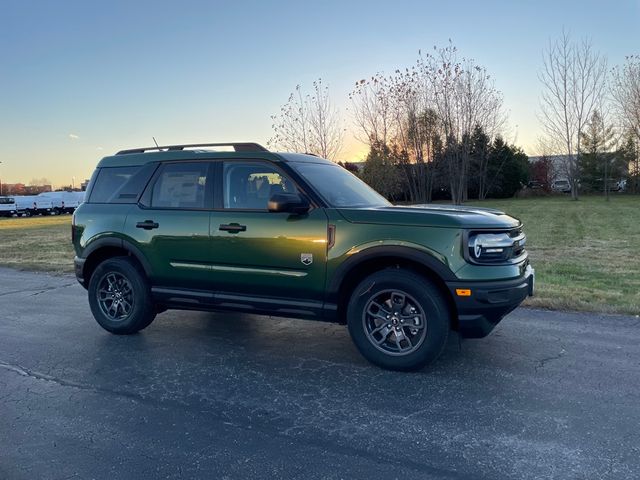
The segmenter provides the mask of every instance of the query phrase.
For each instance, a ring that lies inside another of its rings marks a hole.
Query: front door
[[[280,168],[270,162],[260,161],[237,160],[224,162],[221,169],[222,197],[211,217],[211,248],[212,272],[216,290],[262,298],[265,302],[287,300],[322,302],[326,269],[327,243],[327,218],[323,208],[312,208],[307,214],[269,213],[268,208],[268,199],[276,193],[302,193]]]

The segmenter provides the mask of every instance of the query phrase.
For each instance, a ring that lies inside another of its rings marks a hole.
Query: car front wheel
[[[372,274],[361,282],[353,292],[347,310],[347,321],[350,334],[356,346],[363,356],[372,363],[384,368],[394,370],[416,370],[422,368],[436,359],[445,347],[450,327],[450,313],[443,295],[435,285],[427,279],[411,271],[400,269],[387,269]]]
[[[106,330],[115,334],[130,334],[135,333],[147,327],[154,320],[156,313],[151,297],[149,286],[145,276],[136,263],[126,257],[114,257],[106,260],[99,264],[90,278],[88,292],[90,308],[96,321]]]

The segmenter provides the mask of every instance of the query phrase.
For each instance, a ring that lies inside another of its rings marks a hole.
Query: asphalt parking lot
[[[502,478],[617,479],[640,477],[640,318],[519,309],[507,317],[488,339],[458,343],[454,338],[437,364],[414,374],[387,372],[366,364],[352,345],[344,327],[314,322],[232,314],[166,311],[143,333],[127,337],[112,336],[99,328],[90,315],[85,292],[72,278],[0,269],[0,479],[249,478]]]

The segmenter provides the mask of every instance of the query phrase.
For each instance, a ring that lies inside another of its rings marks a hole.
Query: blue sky
[[[244,1],[116,2],[3,0],[0,18],[0,181],[13,182],[45,177],[58,184],[87,179],[99,158],[122,148],[152,144],[152,134],[163,144],[237,140],[266,142],[271,133],[270,115],[276,113],[296,84],[308,85],[319,76],[328,84],[335,102],[344,110],[348,105],[347,95],[355,81],[379,71],[388,72],[413,64],[419,50],[444,45],[451,39],[462,54],[487,67],[503,94],[510,121],[510,138],[533,154],[539,129],[536,112],[540,87],[537,77],[543,48],[565,28],[576,38],[590,36],[595,47],[607,56],[611,66],[622,62],[625,55],[640,53],[640,1],[606,1],[465,2],[395,1],[254,2]],[[365,153],[364,146],[348,138],[342,157],[355,161]]]

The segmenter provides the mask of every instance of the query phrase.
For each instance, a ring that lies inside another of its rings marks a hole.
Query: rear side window
[[[152,189],[150,207],[158,208],[206,209],[210,182],[208,178],[209,162],[196,162],[192,163],[180,162],[178,163],[166,164],[162,166]]]
[[[99,170],[95,182],[91,190],[91,194],[89,200],[90,203],[112,203],[118,196],[120,190],[131,178],[136,173],[140,170],[140,166],[127,167],[106,167]]]

